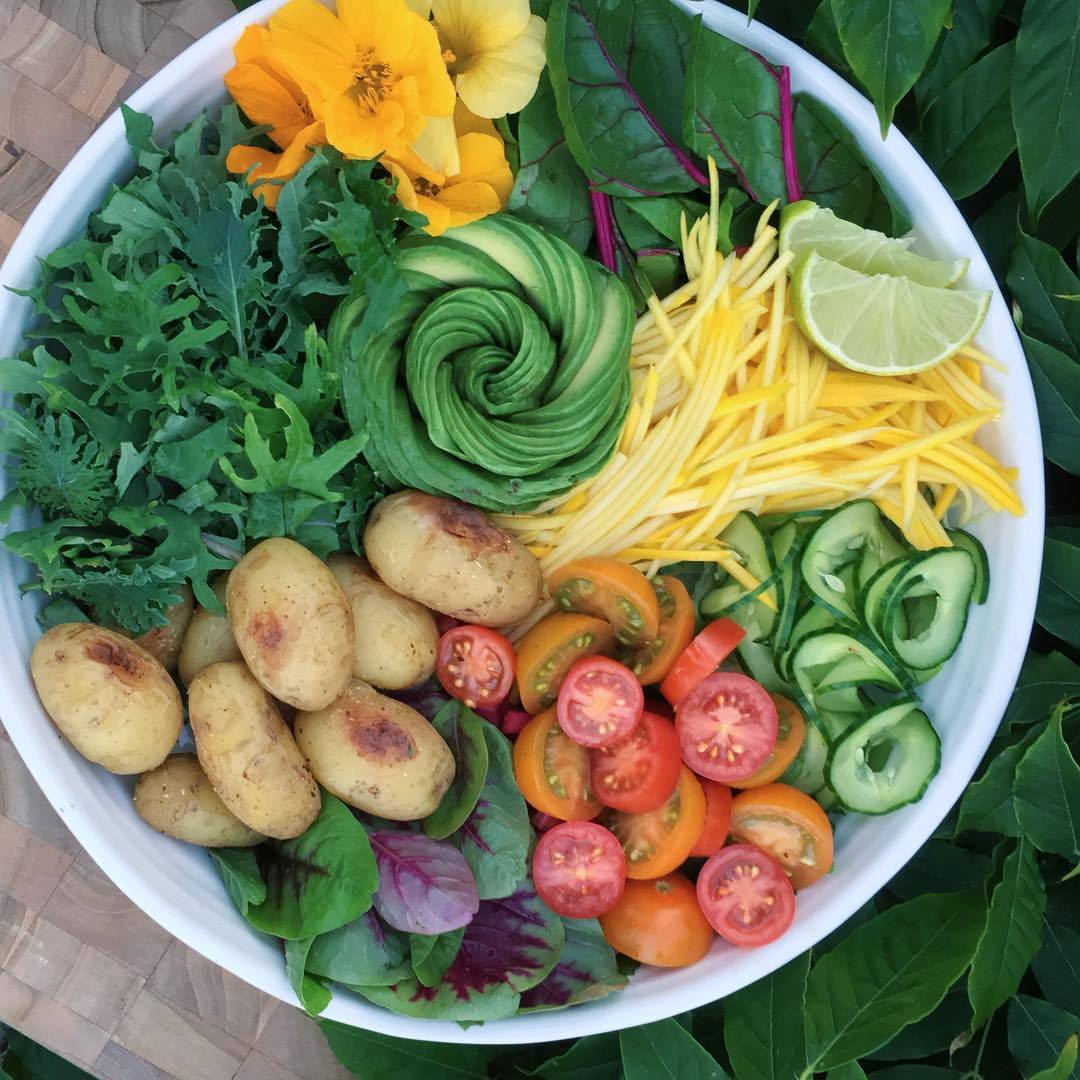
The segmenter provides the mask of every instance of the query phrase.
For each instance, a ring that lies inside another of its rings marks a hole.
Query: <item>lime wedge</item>
[[[862,273],[902,276],[924,285],[944,288],[953,285],[967,271],[968,259],[935,260],[910,252],[912,238],[891,238],[880,232],[860,227],[837,216],[830,210],[807,200],[785,206],[781,214],[780,237],[780,250],[792,250],[797,257],[813,250],[825,258]]]
[[[830,358],[854,371],[886,375],[907,374],[928,368],[948,358],[970,341],[984,320],[991,293],[939,288],[920,284],[905,277],[861,273],[812,252],[796,264],[792,277],[795,316],[804,333]]]

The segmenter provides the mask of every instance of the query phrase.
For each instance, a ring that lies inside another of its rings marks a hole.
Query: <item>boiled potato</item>
[[[137,812],[153,829],[183,841],[205,847],[245,847],[259,843],[265,837],[247,826],[231,813],[214,790],[195,754],[173,754],[155,769],[142,775],[134,787],[134,804]]]
[[[185,584],[179,589],[181,600],[168,608],[165,613],[167,621],[164,625],[156,626],[134,639],[140,645],[149,652],[170,672],[176,671],[181,645],[193,615],[194,601],[191,587]]]
[[[522,544],[494,525],[479,511],[461,502],[406,489],[383,499],[371,510],[364,537],[365,553],[378,575],[391,589],[442,613],[482,626],[506,626],[522,620],[541,602],[542,576],[538,561]]]
[[[258,544],[242,558],[229,574],[226,605],[232,630],[241,653],[254,677],[276,698],[301,710],[316,710],[327,706],[343,692],[351,677],[354,657],[354,626],[348,600],[325,563],[294,540],[275,537]]]
[[[183,684],[188,685],[199,671],[213,663],[241,659],[241,654],[226,614],[219,615],[199,605],[195,610],[184,636],[178,659],[178,674]],[[215,596],[225,606],[228,574],[217,576],[212,585]]]
[[[360,680],[354,680],[345,693],[327,709],[297,714],[294,728],[296,741],[320,784],[351,806],[390,820],[410,821],[428,816],[437,806],[453,780],[456,765],[448,745],[425,717],[405,704],[381,694]]]
[[[194,677],[188,692],[189,717],[199,761],[212,786],[227,808],[248,827],[270,837],[285,839],[301,835],[318,815],[322,802],[313,776],[272,699],[243,663],[236,661],[212,664]]]
[[[393,591],[376,576],[364,560],[351,555],[332,555],[326,562],[349,600],[353,615],[355,634],[354,676],[377,687],[385,689],[404,689],[425,681],[434,671],[439,636],[434,617],[425,607]]]
[[[161,663],[142,647],[120,633],[88,622],[60,624],[47,631],[35,644],[30,661],[32,678],[46,713],[82,756],[116,774],[138,774],[161,764],[177,741],[183,720],[183,708],[177,687]]]

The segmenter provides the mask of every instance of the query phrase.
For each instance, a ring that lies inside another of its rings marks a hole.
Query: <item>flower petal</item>
[[[270,47],[270,35],[267,27],[260,24],[248,25],[232,49],[237,63],[254,62],[264,59]]]
[[[354,82],[355,45],[342,21],[315,0],[291,0],[270,17],[269,26],[273,55],[311,96],[324,99],[333,97],[347,89]]]
[[[431,7],[431,0],[405,0],[411,10],[426,20],[430,17]]]
[[[473,182],[481,182],[493,190],[499,202],[496,211],[506,205],[513,185],[513,175],[505,155],[505,148],[501,138],[478,133],[470,133],[461,137],[459,141],[461,168],[457,176],[452,177],[444,193],[457,188],[467,186]]]
[[[543,19],[533,16],[525,33],[504,47],[483,53],[473,58],[466,69],[457,75],[456,82],[459,96],[471,111],[482,117],[495,118],[524,109],[535,93],[540,75],[546,61],[544,43],[546,28]]]
[[[479,53],[498,48],[514,40],[524,32],[530,19],[529,0],[433,0],[432,10],[442,41],[464,64]]]
[[[498,133],[494,123],[490,119],[478,116],[474,113],[458,98],[455,108],[454,116],[455,126],[459,137],[471,133],[479,133],[496,137]]]
[[[458,146],[458,140],[453,117],[431,117],[428,121],[421,135],[412,145],[410,149],[430,168],[442,174],[451,175],[457,174],[461,169],[461,162]]]
[[[250,120],[259,125],[271,126],[269,137],[281,147],[287,146],[301,129],[311,122],[311,116],[302,103],[294,95],[293,89],[261,63],[246,62],[238,64],[225,75],[224,80],[228,91]]]
[[[491,186],[478,180],[446,187],[438,197],[439,204],[448,214],[448,224],[443,228],[462,225],[497,212],[503,208],[499,196]]]

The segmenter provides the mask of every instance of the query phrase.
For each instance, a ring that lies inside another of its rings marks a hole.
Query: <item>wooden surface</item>
[[[4,731],[0,727],[0,1022],[13,1026],[105,1080],[343,1080],[349,1075],[335,1060],[316,1025],[301,1012],[268,997],[184,947],[133,906],[84,853],[37,788]],[[0,0],[0,254],[6,252],[40,196],[86,137],[116,105],[189,44],[234,12],[230,0]]]

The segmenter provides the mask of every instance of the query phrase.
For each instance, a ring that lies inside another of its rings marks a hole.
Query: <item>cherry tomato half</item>
[[[674,706],[678,706],[686,696],[719,667],[722,662],[732,653],[745,635],[745,630],[732,620],[724,618],[713,621],[704,628],[674,662],[660,685],[661,694]]]
[[[825,812],[814,799],[790,785],[775,783],[737,794],[733,801],[731,815],[731,835],[737,842],[754,844],[772,856],[784,869],[796,890],[807,887],[828,872],[833,863],[834,846],[832,828]]]
[[[557,569],[549,576],[548,585],[552,600],[563,610],[579,612],[604,619],[612,626],[617,640],[626,645],[646,644],[657,636],[659,621],[659,608],[656,595],[648,579],[633,566],[611,557],[592,556],[575,560]]]
[[[660,576],[651,580],[658,601],[660,620],[656,638],[621,657],[644,686],[659,683],[668,672],[678,656],[687,648],[693,638],[696,619],[694,603],[685,587],[679,579],[671,576]]]
[[[532,865],[533,879],[538,895],[556,914],[570,918],[594,918],[608,912],[616,905],[623,893],[626,879],[626,862],[622,848],[610,831],[591,821],[562,822],[543,833],[535,849]]]
[[[463,702],[470,708],[498,706],[507,697],[513,684],[515,669],[515,655],[512,645],[504,636],[489,628],[471,625],[462,625],[449,630],[440,637],[437,651],[436,674],[444,690],[452,697]]]
[[[589,752],[568,738],[557,725],[556,710],[552,708],[532,718],[518,735],[513,747],[515,780],[526,801],[535,809],[561,820],[588,820],[595,817],[602,807],[592,794],[589,785]]]
[[[682,874],[674,873],[658,879],[627,881],[622,898],[600,921],[605,938],[614,949],[642,963],[665,967],[680,967],[695,963],[707,953],[714,939],[712,928],[700,910],[694,885]]]
[[[701,832],[690,853],[690,857],[710,857],[722,848],[728,836],[731,818],[732,794],[730,788],[716,781],[702,779],[700,781],[706,802],[705,817]]]
[[[665,802],[675,789],[682,767],[680,744],[673,725],[669,720],[646,711],[631,736],[614,747],[594,750],[591,755],[590,776],[591,788],[596,798],[606,806],[631,813],[654,810]]]
[[[751,775],[765,764],[776,743],[778,724],[777,708],[770,696],[760,684],[746,676],[735,672],[718,672],[708,676],[676,707],[676,729],[680,738],[683,760],[697,773],[711,779],[732,783]]]
[[[772,694],[772,699],[777,709],[778,719],[777,741],[769,757],[761,767],[748,777],[733,782],[733,786],[744,789],[762,786],[778,779],[787,769],[797,756],[805,737],[805,722],[802,712],[795,703],[782,695]]]
[[[619,662],[606,657],[592,656],[579,659],[568,671],[558,694],[557,713],[560,726],[565,734],[581,745],[592,748],[616,745],[628,737],[639,724],[644,707],[644,692],[632,672]]]
[[[781,866],[766,853],[749,844],[737,844],[726,847],[708,859],[697,878],[697,897],[701,910],[715,931],[734,945],[748,947],[760,946],[777,939],[790,927],[795,911],[794,891]]]
[[[680,866],[687,858],[700,834],[705,814],[705,798],[699,782],[690,770],[683,766],[675,789],[666,801],[653,811],[631,814],[613,810],[605,811],[601,820],[615,835],[622,844],[627,860],[627,876],[632,879],[650,879],[664,876]]]
[[[544,618],[528,631],[518,644],[517,667],[517,682],[523,708],[530,713],[538,713],[554,704],[566,673],[576,660],[583,656],[613,652],[615,635],[609,624],[600,619],[580,614],[557,613]]]

